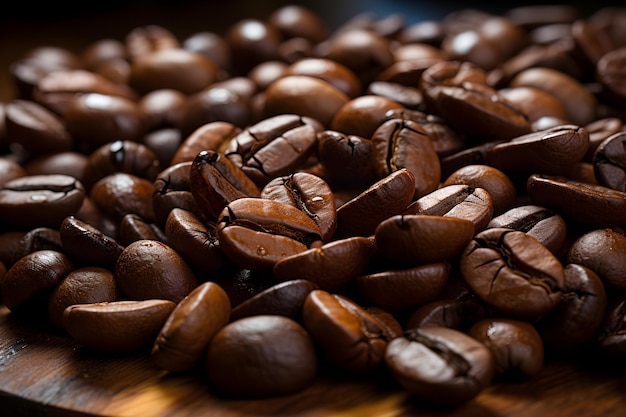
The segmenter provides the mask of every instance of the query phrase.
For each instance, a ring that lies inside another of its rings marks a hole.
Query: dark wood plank
[[[177,417],[207,415],[223,417],[262,416],[266,415],[311,417],[332,416],[405,416],[459,417],[463,416],[518,417],[588,415],[601,416],[623,416],[626,411],[626,377],[620,371],[596,370],[569,362],[549,362],[540,375],[528,381],[495,383],[473,401],[453,410],[434,409],[409,396],[386,375],[336,378],[322,371],[314,384],[300,393],[287,397],[251,400],[219,398],[211,390],[201,374],[173,375],[154,367],[147,354],[125,355],[107,355],[87,350],[66,337],[16,319],[3,306],[0,310],[0,410],[13,416],[168,416]]]

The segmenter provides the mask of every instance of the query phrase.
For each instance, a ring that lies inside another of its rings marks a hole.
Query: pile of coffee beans
[[[119,353],[145,351],[161,369],[180,374],[201,368],[215,392],[247,398],[287,395],[304,389],[326,368],[357,375],[380,372],[416,397],[446,405],[468,402],[492,383],[536,376],[553,353],[584,357],[591,351],[622,359],[626,356],[623,325],[626,314],[626,45],[626,8],[603,8],[584,18],[571,6],[523,6],[499,16],[473,9],[454,11],[441,20],[409,24],[400,16],[359,15],[332,30],[312,10],[296,5],[279,8],[268,16],[238,20],[225,33],[199,32],[183,39],[160,25],[135,27],[124,39],[99,39],[80,52],[49,45],[29,50],[9,66],[17,97],[0,105],[0,296],[12,314],[43,322],[89,349]]]

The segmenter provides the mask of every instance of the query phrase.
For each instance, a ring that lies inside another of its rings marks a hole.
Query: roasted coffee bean
[[[49,175],[56,174],[67,175],[75,178],[85,186],[86,172],[89,161],[89,157],[85,154],[74,151],[69,151],[65,152],[60,152],[44,154],[29,160],[23,167],[28,175]],[[10,179],[10,176],[5,178],[6,180]]]
[[[0,293],[4,305],[11,311],[22,311],[28,314],[41,312],[42,306],[46,306],[49,295],[55,286],[66,276],[76,268],[68,257],[61,252],[50,250],[39,250],[22,257],[9,268],[4,276]]]
[[[191,190],[190,179],[190,170],[192,166],[192,161],[178,163],[170,166],[159,173],[153,184],[152,205],[156,220],[157,225],[164,226],[170,211],[174,208],[180,208],[190,211],[204,219],[203,211],[199,208]]]
[[[303,306],[302,317],[304,328],[310,333],[313,340],[326,361],[342,369],[350,371],[364,371],[373,370],[381,367],[387,346],[392,337],[386,333],[386,326],[381,325],[379,321],[365,310],[348,298],[337,294],[332,294],[322,290],[313,290],[306,298]]]
[[[392,119],[381,124],[374,132],[371,140],[374,151],[374,168],[378,178],[383,178],[396,171],[406,169],[412,173],[415,181],[415,189],[414,198],[419,198],[436,189],[441,178],[440,162],[426,131],[418,124],[409,120],[397,119]]]
[[[173,89],[186,94],[195,93],[207,87],[218,79],[218,66],[205,56],[191,52],[181,48],[167,48],[145,54],[133,60],[129,80],[129,85],[140,93],[144,94],[161,89]]]
[[[145,132],[145,116],[136,102],[124,97],[94,93],[79,95],[69,103],[64,113],[64,120],[67,129],[77,141],[92,149],[118,140],[139,141]],[[93,128],[98,125],[98,129]]]
[[[495,370],[494,358],[490,350],[483,344],[462,332],[447,327],[424,327],[406,331],[403,336],[392,340],[386,350],[384,360],[396,380],[411,394],[422,400],[438,404],[458,405],[473,399],[492,382]]]
[[[330,130],[325,130],[317,134],[317,156],[327,173],[331,182],[340,186],[348,186],[361,187],[370,185],[373,181],[374,177],[373,160],[373,149],[371,141],[369,139]]]
[[[164,231],[167,238],[167,244],[179,253],[189,264],[193,268],[198,271],[209,274],[216,272],[223,268],[226,262],[220,250],[215,223],[204,224],[193,212],[179,208],[173,208],[169,215],[166,222]]]
[[[563,104],[557,99],[549,93],[534,87],[517,87],[515,88],[506,88],[498,90],[501,95],[510,102],[517,106],[528,118],[531,124],[545,117],[550,117],[562,120],[567,120],[567,116]]]
[[[181,113],[181,108],[186,104],[187,96],[183,92],[169,88],[163,88],[154,90],[142,96],[138,103],[140,108],[147,116],[147,123],[151,130],[163,127],[174,127],[180,125]]]
[[[133,141],[124,140],[120,140],[104,144],[97,148],[89,155],[88,162],[85,172],[85,180],[84,185],[89,189],[99,180],[109,175],[120,172],[134,175],[150,181],[154,181],[161,170],[156,155],[151,149],[144,145]]]
[[[335,113],[330,124],[330,129],[336,131],[349,135],[353,135],[365,138],[372,138],[375,131],[385,120],[388,111],[394,109],[400,109],[404,107],[397,102],[388,98],[370,94],[366,94],[352,99],[339,108]]]
[[[603,88],[602,93],[605,97],[615,104],[620,105],[626,104],[626,86],[623,74],[623,69],[626,64],[626,47],[622,47],[611,51],[607,51],[598,61],[596,67],[596,75]]]
[[[496,141],[491,141],[465,149],[445,157],[441,158],[441,174],[442,178],[447,178],[454,172],[468,165],[486,165],[486,154],[487,150],[497,145],[498,144],[506,142],[505,140],[498,140]]]
[[[507,142],[496,145],[486,151],[486,164],[511,174],[520,173],[541,173],[551,175],[562,175],[570,169],[572,165],[582,160],[587,151],[589,144],[589,134],[584,128],[573,125],[564,125],[553,128],[516,137]]]
[[[224,152],[227,157],[258,185],[262,186],[275,177],[290,174],[302,165],[314,151],[317,147],[316,136],[318,132],[322,130],[318,122],[312,119],[292,114],[282,114],[274,117],[267,118],[245,129],[230,141]]]
[[[245,74],[258,63],[278,58],[278,48],[283,38],[279,30],[268,22],[253,18],[249,18],[240,20],[229,26],[223,37],[230,48],[231,54],[231,64],[236,73]]]
[[[520,320],[503,318],[486,318],[476,322],[466,333],[485,345],[492,352],[494,360],[494,376],[498,377],[513,374],[528,379],[534,377],[543,369],[544,361],[544,346],[541,336],[532,323]]]
[[[102,212],[119,222],[126,214],[136,214],[148,221],[154,221],[155,217],[152,205],[152,200],[153,182],[135,175],[121,172],[117,172],[106,176],[97,181],[90,190],[89,196]]]
[[[64,124],[62,119],[51,111],[41,105],[31,101],[21,100],[13,100],[5,105],[6,141],[21,146],[24,150],[32,155],[39,155],[47,153],[68,151],[73,149],[74,141]]]
[[[287,69],[285,75],[303,75],[317,77],[329,83],[344,93],[351,99],[362,93],[362,85],[359,79],[354,72],[344,65],[336,61],[329,59],[311,57],[298,60],[290,65]]]
[[[248,177],[240,167],[227,157],[214,151],[208,150],[197,154],[190,168],[189,177],[190,189],[199,207],[209,219],[216,219],[227,205],[237,199],[247,197],[260,197],[260,191],[256,184]]]
[[[88,266],[75,269],[67,274],[53,289],[48,302],[48,313],[50,321],[54,327],[60,330],[64,330],[63,323],[63,316],[65,308],[77,304],[86,304],[106,302],[112,302],[120,300],[121,294],[113,273],[110,269],[94,266]]]
[[[119,241],[121,245],[126,246],[135,241],[148,239],[160,241],[166,244],[170,243],[164,231],[159,228],[156,224],[149,222],[135,214],[126,214],[119,223]]]
[[[561,299],[565,277],[562,264],[545,246],[523,232],[502,228],[490,228],[476,235],[462,252],[460,260],[460,269],[464,279],[480,299],[499,312],[519,318],[538,318],[554,309]]]
[[[196,287],[191,293],[177,304],[170,314],[157,335],[151,350],[151,357],[155,364],[161,368],[173,372],[180,372],[189,371],[202,360],[210,342],[217,332],[228,323],[231,311],[231,305],[228,296],[220,286],[213,282],[205,282]]]
[[[407,330],[420,327],[446,327],[465,332],[476,322],[486,317],[487,313],[485,307],[477,301],[445,300],[436,300],[427,303],[418,308],[408,319],[405,326]]]
[[[94,227],[80,220],[73,216],[67,216],[60,225],[59,232],[60,238],[64,252],[78,263],[84,263],[89,265],[109,267],[114,266],[124,247]]]
[[[503,172],[496,168],[486,165],[479,165],[471,164],[458,169],[445,179],[442,184],[444,187],[455,184],[466,185],[475,189],[482,188],[488,192],[493,203],[493,214],[498,215],[502,213],[511,207],[515,203],[517,190],[509,177]]]
[[[471,221],[474,225],[474,235],[486,228],[493,215],[494,207],[492,198],[488,191],[482,188],[475,188],[468,185],[459,184],[443,186],[436,190],[420,198],[409,205],[403,214],[415,214],[458,218]]]
[[[322,240],[327,243],[332,238],[337,226],[337,215],[333,192],[327,183],[321,178],[315,175],[302,172],[287,176],[276,178],[265,185],[261,191],[260,197],[270,199],[292,205],[307,214],[320,228]]]
[[[159,331],[177,304],[168,300],[149,299],[151,300],[133,301],[123,300],[110,302],[83,304],[76,304],[65,308],[63,316],[63,326],[72,338],[82,345],[93,350],[109,352],[129,352],[147,349],[156,337]]]
[[[374,236],[378,251],[387,259],[413,265],[450,261],[461,252],[474,236],[474,224],[469,220],[451,217],[411,214],[409,215],[396,215],[383,220],[376,229]]]
[[[562,298],[556,308],[541,319],[538,325],[543,340],[546,347],[557,350],[573,350],[592,340],[601,325],[607,310],[607,295],[605,286],[600,277],[592,270],[581,265],[570,263],[565,268],[565,281]]]
[[[220,34],[208,31],[201,31],[193,33],[184,39],[181,46],[188,51],[201,54],[213,61],[222,70],[230,67],[231,55],[230,49],[226,41]]]
[[[231,123],[222,121],[216,121],[207,123],[198,128],[186,138],[176,152],[169,164],[171,166],[182,162],[191,161],[202,151],[209,151],[222,152],[230,139],[240,133],[241,129]]]
[[[12,159],[5,157],[0,157],[0,187],[6,183],[16,178],[21,177],[28,175],[28,173],[22,165],[16,161]]]
[[[323,21],[321,17],[310,9],[304,6],[294,5],[286,5],[278,8],[269,15],[268,21],[280,31],[285,38],[301,37],[316,42],[320,42],[326,39],[329,35],[329,29],[326,22]]]
[[[561,215],[567,220],[580,224],[595,227],[614,227],[626,224],[626,193],[603,186],[575,181],[562,177],[534,174],[528,178],[527,187],[528,194],[532,203],[552,209]]]
[[[384,178],[376,182],[355,197],[341,205],[337,210],[338,222],[336,237],[363,236],[371,236],[380,222],[392,216],[402,213],[411,201],[415,192],[415,179],[412,173],[406,169],[401,169],[391,173]]]
[[[130,244],[121,252],[115,265],[115,272],[116,280],[124,295],[133,300],[159,299],[172,301],[178,303],[198,286],[198,279],[185,261],[175,250],[159,241],[147,240],[140,240]]]
[[[221,250],[230,261],[241,267],[254,269],[269,270],[280,260],[313,247],[318,247],[321,243],[320,229],[314,221],[302,211],[290,205],[276,201],[262,198],[246,198],[236,199],[226,206],[220,215],[217,222],[217,235]]]
[[[302,317],[302,308],[305,300],[309,293],[314,290],[319,288],[314,282],[304,279],[295,279],[279,283],[265,290],[260,292],[237,305],[232,311],[231,316],[231,322],[246,317],[260,315],[278,315],[287,317],[300,322]]]
[[[609,137],[622,131],[624,123],[621,119],[614,117],[609,117],[594,121],[584,127],[589,132],[589,148],[583,160],[586,162],[593,162],[593,156],[599,144]]]
[[[626,288],[626,280],[621,272],[626,266],[626,237],[623,233],[610,229],[595,229],[582,235],[572,243],[567,254],[567,259],[568,263],[574,263],[589,268],[599,276],[605,285],[611,288],[622,289]]]
[[[278,261],[273,267],[272,272],[275,278],[280,281],[288,281],[296,279],[306,279],[316,284],[320,289],[328,291],[335,291],[343,288],[356,277],[365,272],[375,251],[373,243],[369,238],[361,237],[353,237],[342,239],[337,239],[316,248],[312,248],[286,257]]]
[[[39,227],[30,230],[24,234],[22,238],[17,242],[11,262],[7,262],[6,266],[10,266],[24,256],[33,252],[41,250],[51,250],[60,252],[64,252],[59,230],[46,227]]]
[[[451,266],[446,263],[432,263],[411,268],[378,272],[356,277],[355,282],[359,292],[370,304],[387,310],[398,311],[414,309],[433,300],[441,294],[447,282],[450,274]]]
[[[317,374],[318,362],[314,344],[310,336],[299,323],[287,317],[272,315],[260,315],[237,320],[223,327],[210,342],[206,356],[206,367],[209,381],[218,391],[232,395],[247,397],[265,397],[287,395],[297,392],[310,385]]]
[[[162,128],[146,134],[141,140],[141,144],[145,145],[149,149],[155,154],[156,160],[161,168],[169,166],[175,154],[178,150],[184,139],[181,131],[175,128]]]
[[[623,298],[618,298],[618,300],[611,303],[608,307],[603,321],[597,336],[596,343],[599,351],[603,353],[608,354],[613,358],[623,358],[626,353],[626,341],[623,334],[623,328],[625,320],[626,306]]]
[[[514,207],[499,216],[492,218],[488,225],[489,228],[508,228],[526,233],[536,239],[545,246],[553,253],[557,253],[565,241],[567,236],[567,225],[563,217],[553,211],[541,206],[531,205],[524,205],[522,206]]]
[[[133,61],[153,52],[180,47],[180,43],[176,36],[168,29],[162,26],[154,24],[134,27],[126,36],[124,40],[127,53],[129,57]]]
[[[626,192],[626,152],[625,148],[626,142],[626,132],[621,132],[610,136],[599,144],[594,154],[593,161],[594,173],[598,184],[620,191]]]
[[[66,216],[76,213],[81,206],[85,197],[85,190],[82,184],[73,177],[59,174],[57,175],[36,175],[19,177],[5,183],[0,190],[0,217],[3,223],[19,228],[49,227],[57,228]]]

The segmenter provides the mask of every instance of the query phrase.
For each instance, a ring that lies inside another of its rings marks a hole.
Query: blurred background
[[[525,0],[467,2],[447,0],[424,1],[416,0],[313,0],[301,1],[261,0],[222,0],[218,1],[180,0],[134,0],[128,1],[116,0],[81,2],[43,1],[36,0],[11,2],[11,9],[4,7],[0,15],[0,86],[7,86],[7,66],[29,49],[37,46],[50,45],[63,46],[76,52],[95,40],[108,37],[122,39],[132,29],[138,26],[150,24],[162,25],[181,38],[199,31],[211,31],[222,35],[230,25],[243,18],[266,18],[272,11],[289,4],[303,5],[318,13],[332,29],[361,13],[369,13],[379,17],[395,14],[401,14],[408,24],[428,20],[439,20],[447,14],[457,10],[471,8],[498,14],[519,6],[543,4],[568,4],[576,6],[580,10],[581,16],[586,16],[605,6],[625,5],[623,0],[617,1],[608,0],[561,2],[555,1],[542,2]],[[7,100],[11,93],[0,88],[0,101]]]

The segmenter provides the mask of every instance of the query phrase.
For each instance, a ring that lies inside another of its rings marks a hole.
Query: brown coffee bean
[[[626,151],[624,150],[626,142],[626,132],[621,132],[610,136],[599,144],[594,154],[593,161],[594,173],[597,180],[598,184],[620,191],[626,191]]]
[[[320,42],[326,39],[330,30],[320,15],[313,11],[307,7],[298,5],[288,5],[277,8],[269,15],[268,21],[280,31],[285,38],[301,37],[316,42]]]
[[[48,305],[48,312],[49,318],[54,327],[60,330],[65,330],[63,326],[63,316],[65,308],[77,304],[86,304],[106,302],[112,302],[120,300],[121,294],[112,271],[101,267],[91,266],[74,269],[69,273],[55,286],[50,295]]]
[[[490,350],[482,343],[460,331],[444,327],[424,327],[407,331],[404,335],[391,341],[385,353],[385,362],[396,380],[411,394],[422,400],[438,404],[456,405],[464,403],[474,398],[491,383],[494,375],[494,359]]]
[[[475,323],[485,317],[487,313],[485,307],[478,302],[474,301],[448,300],[436,300],[427,303],[418,308],[408,319],[405,326],[407,330],[420,327],[446,327],[465,332]]]
[[[198,286],[198,280],[188,265],[178,253],[170,247],[158,241],[148,240],[141,240],[132,243],[125,248],[119,256],[115,268],[115,274],[117,282],[123,293],[131,300],[140,300],[155,299],[170,300],[177,303],[185,297]]]
[[[374,177],[373,162],[373,148],[370,140],[359,136],[349,135],[330,130],[326,130],[318,133],[317,138],[317,155],[318,159],[325,169],[330,180],[333,184],[358,187],[370,185],[373,181]]]
[[[523,232],[533,237],[549,249],[553,253],[558,253],[565,241],[567,236],[567,225],[564,219],[556,213],[544,207],[533,205],[525,205],[514,207],[499,216],[492,218],[488,225],[489,228],[500,228],[504,227]]]
[[[66,216],[76,213],[81,206],[85,197],[85,190],[82,184],[73,177],[65,175],[59,174],[55,175],[36,175],[19,177],[5,183],[0,190],[0,217],[4,223],[20,228],[46,227],[57,228]]]
[[[46,227],[39,227],[30,230],[23,235],[16,244],[12,259],[4,266],[9,266],[11,265],[25,255],[41,250],[51,250],[60,252],[64,252],[59,230]]]
[[[154,24],[134,27],[126,36],[124,40],[127,54],[131,60],[135,60],[153,52],[169,49],[177,48],[180,44],[176,36],[168,29],[162,26]]]
[[[402,213],[411,201],[415,192],[415,180],[413,175],[408,169],[401,169],[391,173],[384,178],[376,182],[355,197],[341,205],[337,210],[338,222],[336,237],[362,236],[366,237],[372,235],[379,223],[389,217]]]
[[[544,344],[538,331],[531,323],[520,320],[503,318],[486,318],[474,324],[466,333],[485,345],[492,353],[494,358],[495,372],[494,377],[513,374],[520,375],[527,379],[534,377],[543,369],[544,361]]]
[[[74,151],[48,153],[29,160],[23,167],[28,175],[51,175],[56,174],[67,175],[75,178],[85,186],[86,172],[89,161],[89,157],[85,154]],[[6,180],[10,179],[10,174],[9,177],[5,177]]]
[[[73,216],[67,216],[60,225],[59,231],[60,237],[64,252],[78,263],[83,263],[97,266],[110,267],[114,266],[124,247],[94,227]]]
[[[626,102],[626,89],[624,79],[622,73],[626,60],[626,47],[622,47],[611,51],[607,51],[599,59],[596,66],[596,71],[597,77],[603,88],[602,94],[617,105],[624,105]]]
[[[589,134],[589,148],[583,160],[586,162],[593,162],[593,156],[599,144],[609,137],[622,131],[624,123],[621,119],[614,117],[609,117],[594,121],[585,126],[585,128]]]
[[[151,240],[157,240],[169,245],[168,239],[164,231],[159,228],[156,224],[149,222],[135,214],[126,214],[119,223],[119,241],[121,245],[126,246],[135,241],[148,239]]]
[[[452,259],[460,253],[470,241],[474,235],[474,224],[468,220],[452,217],[446,217],[414,214],[416,215],[398,215],[390,217],[379,224],[374,235],[378,251],[387,259],[415,265],[448,261]]]
[[[414,309],[433,300],[441,294],[447,282],[450,274],[451,266],[445,263],[433,263],[407,269],[392,270],[357,276],[355,282],[359,292],[368,302],[375,306],[392,311]]]
[[[178,163],[163,170],[157,177],[153,184],[152,201],[152,205],[156,220],[157,225],[164,226],[170,211],[174,208],[179,208],[191,211],[204,220],[205,215],[199,207],[192,192],[189,177],[192,161]]]
[[[355,73],[350,69],[344,65],[336,61],[329,59],[311,57],[298,60],[287,67],[285,75],[303,75],[317,77],[329,83],[344,93],[350,98],[358,96],[362,91],[362,86],[361,82]]]
[[[97,351],[114,352],[130,352],[146,349],[154,340],[166,320],[176,305],[173,301],[166,300],[151,299],[140,301],[129,301],[125,300],[110,302],[86,304],[75,304],[64,309],[63,326],[74,340],[86,347]]]
[[[176,152],[169,164],[171,166],[182,162],[191,161],[202,151],[208,151],[223,152],[223,148],[227,145],[228,141],[241,132],[240,128],[228,122],[218,121],[207,123],[198,128],[186,138]]]
[[[386,348],[392,337],[385,333],[386,328],[380,324],[378,320],[351,300],[343,296],[326,292],[322,290],[314,290],[306,297],[303,308],[303,326],[310,333],[313,340],[327,361],[341,369],[351,371],[362,371],[373,370],[381,367]]]
[[[490,228],[476,235],[463,251],[460,260],[460,266],[463,278],[481,300],[501,313],[521,318],[537,318],[554,309],[561,299],[565,277],[563,267],[558,259],[543,245],[525,233],[503,228]]]
[[[287,395],[300,391],[311,384],[317,373],[318,363],[315,348],[309,335],[300,324],[287,317],[271,315],[262,315],[239,319],[223,327],[210,342],[206,357],[206,367],[210,384],[221,392],[241,397],[265,397]]]
[[[147,179],[141,178],[135,175],[121,172],[117,172],[106,176],[96,182],[91,189],[89,196],[98,207],[108,216],[119,221],[127,214],[135,214],[149,221],[153,221],[155,217],[152,207],[152,199],[153,183]]]
[[[76,268],[68,257],[61,252],[50,250],[41,250],[29,254],[21,258],[10,267],[4,276],[0,293],[4,305],[11,311],[20,311],[36,315],[43,310],[42,306],[47,306],[47,302],[50,292],[66,276]]]
[[[436,189],[441,179],[440,163],[431,141],[426,131],[418,124],[409,120],[393,119],[382,123],[374,132],[371,140],[374,151],[374,168],[378,178],[383,178],[391,173],[405,168],[412,173],[415,181],[415,188],[414,199],[423,196]]]
[[[230,48],[231,54],[231,63],[233,68],[237,73],[244,74],[260,62],[266,61],[278,58],[278,48],[283,38],[279,30],[268,22],[253,18],[238,20],[225,30],[224,39]]]
[[[332,238],[337,226],[337,214],[333,192],[327,183],[321,178],[315,175],[302,172],[287,176],[276,178],[265,185],[261,191],[260,197],[270,199],[292,205],[307,214],[320,228],[322,240],[327,243]]]
[[[567,220],[584,225],[589,225],[593,227],[614,227],[626,224],[626,193],[598,185],[579,182],[556,176],[532,174],[528,179],[527,186],[528,194],[533,204],[542,206],[552,209],[562,216]]]
[[[151,350],[151,357],[155,364],[161,368],[173,372],[180,372],[189,371],[202,360],[210,342],[217,332],[227,324],[230,318],[231,306],[228,296],[220,286],[213,282],[205,282],[196,287],[191,293],[177,304],[170,314],[157,335]]]
[[[320,230],[316,223],[302,211],[290,205],[276,201],[262,198],[239,198],[226,206],[218,218],[217,229],[217,234],[221,250],[230,261],[241,267],[254,269],[267,270],[271,269],[279,260],[304,251],[312,247],[317,247],[321,242]]]
[[[231,322],[241,318],[260,315],[278,315],[288,317],[301,323],[302,309],[303,305],[306,298],[311,291],[319,288],[314,282],[304,279],[295,279],[276,284],[267,289],[256,294],[239,304],[232,310],[231,317]]]
[[[562,300],[556,308],[541,319],[538,325],[545,345],[551,349],[571,351],[592,340],[601,325],[607,310],[607,296],[605,286],[600,277],[592,270],[584,266],[570,263],[565,268],[565,282]]]
[[[404,107],[397,102],[384,97],[370,94],[366,94],[352,99],[341,106],[335,113],[329,126],[331,130],[338,131],[348,135],[353,135],[365,138],[372,138],[375,131],[385,120],[388,111],[394,109],[400,109]]]
[[[370,239],[363,237],[353,237],[342,239],[338,239],[316,248],[309,249],[286,257],[280,260],[274,265],[272,272],[275,278],[280,281],[289,281],[295,279],[306,279],[316,284],[320,289],[328,291],[335,291],[344,287],[357,276],[365,272],[375,251],[374,245]]]

